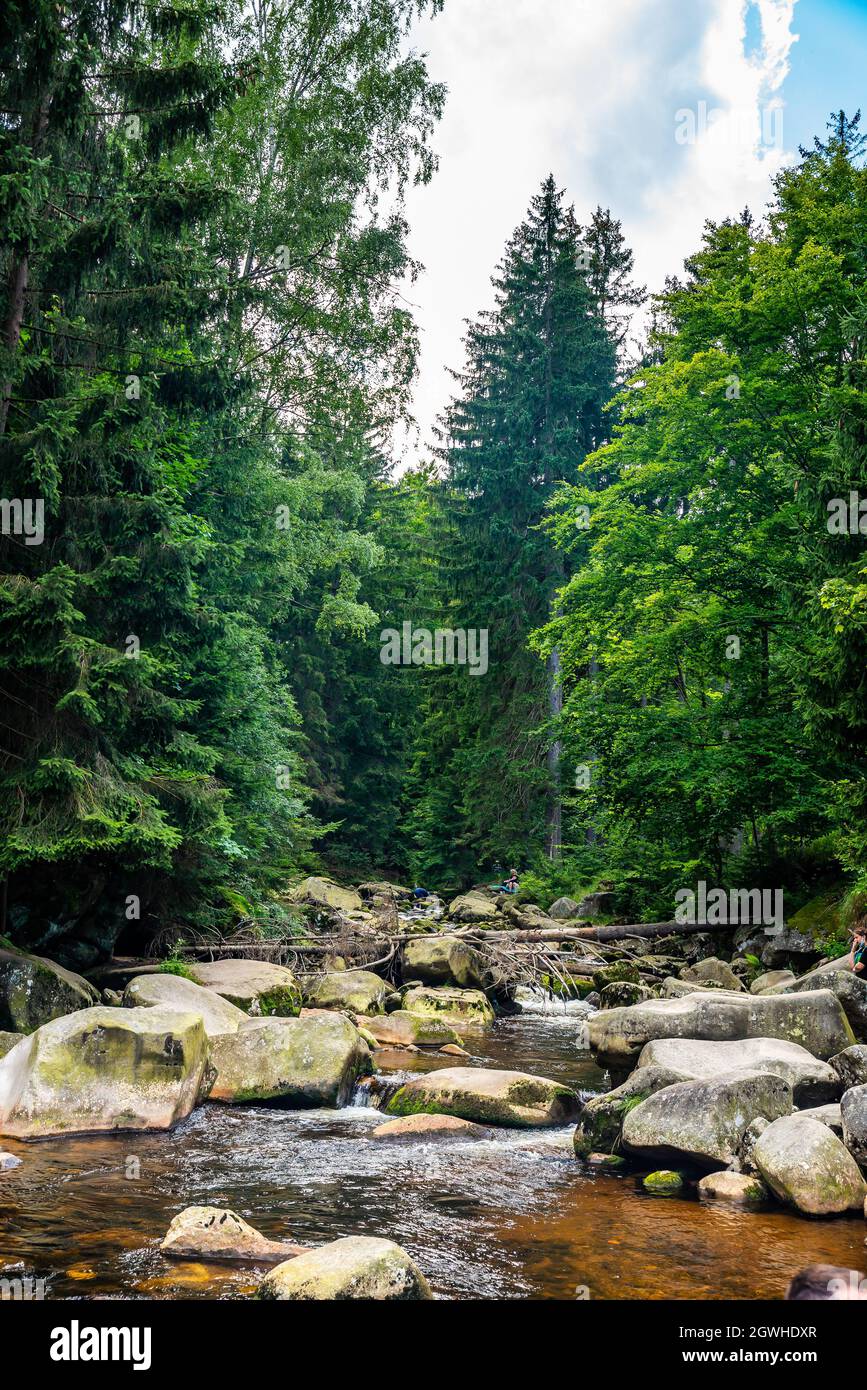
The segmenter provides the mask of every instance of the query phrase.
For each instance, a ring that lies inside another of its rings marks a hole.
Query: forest
[[[442,0],[82,1],[74,7],[10,0],[0,23],[0,217],[2,221],[0,778],[1,936],[82,969],[126,949],[251,933],[269,941],[297,930],[286,886],[317,871],[348,881],[387,876],[449,895],[517,868],[525,898],[612,887],[625,920],[670,918],[676,889],[695,880],[784,891],[791,909],[829,890],[857,917],[867,888],[867,590],[863,537],[867,529],[867,178],[859,113],[838,112],[776,180],[772,204],[707,222],[701,245],[648,297],[616,208],[584,206],[545,168],[493,272],[494,308],[467,307],[465,350],[432,447],[403,465],[394,456],[395,430],[410,419],[419,337],[406,289],[423,270],[407,251],[406,189],[437,178],[436,129],[447,96],[405,34]]]

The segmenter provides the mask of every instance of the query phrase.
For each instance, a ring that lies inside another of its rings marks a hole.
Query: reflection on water
[[[815,1261],[865,1268],[864,1225],[859,1219],[815,1223],[780,1211],[740,1212],[687,1199],[647,1197],[634,1178],[597,1174],[576,1163],[571,1150],[571,1131],[503,1131],[492,1141],[466,1145],[387,1144],[367,1138],[383,1117],[370,1107],[302,1112],[206,1105],[173,1134],[50,1141],[27,1145],[3,1141],[24,1159],[23,1166],[0,1177],[0,1277],[48,1278],[48,1296],[239,1297],[253,1289],[262,1270],[166,1260],[156,1249],[173,1215],[189,1204],[229,1205],[270,1236],[316,1243],[353,1233],[388,1236],[414,1255],[439,1295],[462,1298],[573,1298],[584,1285],[592,1298],[715,1298],[780,1297],[794,1271]],[[524,1018],[503,1021],[471,1040],[474,1064],[510,1066],[567,1081],[585,1091],[601,1088],[605,1080],[575,1048],[575,1024],[566,1018]],[[377,1062],[407,1071],[455,1063],[455,1058],[382,1051]]]

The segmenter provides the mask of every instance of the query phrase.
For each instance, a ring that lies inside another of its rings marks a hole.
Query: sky
[[[462,367],[464,321],[493,303],[490,279],[505,244],[547,173],[552,172],[583,221],[599,203],[619,219],[636,256],[636,278],[653,291],[699,246],[704,220],[736,215],[747,205],[760,214],[770,198],[772,177],[823,129],[831,109],[863,110],[867,127],[867,0],[446,0],[443,14],[418,23],[409,42],[427,55],[431,76],[449,87],[445,114],[433,140],[441,164],[431,183],[409,193],[410,252],[426,269],[406,291],[421,331],[422,353],[414,404],[420,432],[397,441],[403,467],[429,454],[432,426],[455,389],[447,369]]]

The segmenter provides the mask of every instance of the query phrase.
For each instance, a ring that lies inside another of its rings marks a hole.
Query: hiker
[[[517,893],[519,886],[518,874],[516,868],[511,868],[509,877],[503,886],[503,891],[507,893]]]
[[[429,890],[416,884],[412,891],[414,900],[421,900],[430,896]]]

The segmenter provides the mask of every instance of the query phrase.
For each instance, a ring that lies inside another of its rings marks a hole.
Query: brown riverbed
[[[367,1138],[383,1118],[368,1106],[305,1112],[206,1105],[171,1135],[99,1137],[2,1145],[23,1157],[23,1166],[0,1176],[0,1277],[45,1279],[47,1297],[239,1297],[252,1290],[262,1270],[169,1261],[156,1248],[173,1215],[190,1204],[229,1205],[269,1235],[315,1244],[351,1233],[389,1236],[416,1257],[439,1295],[450,1298],[731,1299],[781,1297],[793,1272],[815,1261],[867,1270],[864,1220],[811,1221],[776,1208],[750,1213],[685,1198],[647,1197],[636,1178],[598,1174],[575,1162],[570,1131],[504,1131],[491,1142],[469,1145],[386,1145]],[[513,1067],[569,1081],[585,1092],[604,1088],[604,1079],[575,1045],[576,1024],[568,1018],[524,1017],[501,1022],[471,1041],[476,1064]],[[422,1069],[453,1063],[453,1059],[384,1051],[377,1059],[385,1071]]]

